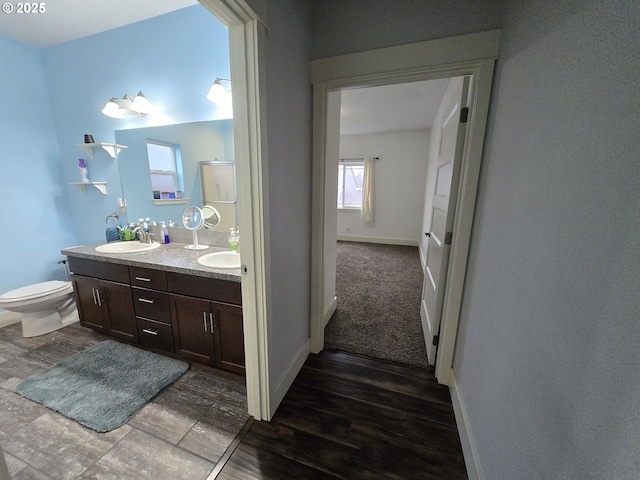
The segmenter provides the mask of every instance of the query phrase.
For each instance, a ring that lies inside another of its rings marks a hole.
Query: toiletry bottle
[[[144,220],[143,218],[139,218],[137,225],[138,226],[142,228],[144,231],[144,225],[143,227]],[[135,233],[138,240],[142,239],[141,238],[141,235],[139,231]]]
[[[237,252],[238,246],[237,238],[234,227],[230,228],[230,233],[228,243],[229,249],[233,252]]]
[[[79,159],[79,167],[81,179],[81,182],[85,183],[89,183],[88,171],[87,166],[84,159]]]
[[[162,221],[161,226],[161,234],[162,244],[166,244],[170,243],[169,234],[168,235],[168,230],[164,221]]]

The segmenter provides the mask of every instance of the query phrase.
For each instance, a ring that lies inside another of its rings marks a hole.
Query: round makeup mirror
[[[204,224],[207,229],[213,230],[221,221],[221,217],[218,211],[213,207],[209,205],[203,205],[202,209],[204,220]]]
[[[202,245],[198,244],[197,231],[201,229],[204,225],[204,216],[203,212],[199,207],[191,206],[186,209],[182,217],[184,227],[187,229],[192,231],[193,235],[193,244],[184,246],[186,249],[195,250],[209,249],[209,245]]]

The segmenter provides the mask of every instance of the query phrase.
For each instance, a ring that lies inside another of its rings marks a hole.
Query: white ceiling
[[[343,90],[341,94],[341,121],[340,129],[341,135],[353,135],[406,130],[430,129],[438,108],[450,79],[433,80],[355,89]]]
[[[14,7],[14,13],[0,13],[0,34],[38,48],[54,45],[143,20],[196,4],[198,0],[52,0],[43,2],[47,10],[43,13],[15,14],[16,2],[3,3]]]
[[[45,2],[46,12],[37,14],[0,13],[0,34],[38,48],[47,47],[133,23],[197,4],[197,0],[52,0]],[[341,134],[347,135],[430,128],[448,81],[446,79],[346,90],[342,92],[341,113]],[[14,6],[18,2],[9,2]]]

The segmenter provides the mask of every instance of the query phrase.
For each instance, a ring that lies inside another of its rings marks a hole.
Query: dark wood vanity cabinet
[[[238,373],[245,373],[245,361],[242,308],[240,306],[227,304],[216,302],[212,302],[214,330],[214,339],[215,365],[220,368]]]
[[[151,349],[178,355],[187,359],[244,375],[244,341],[240,283],[178,273],[69,257],[69,262],[76,299],[82,325]]]
[[[183,357],[238,373],[244,373],[244,351],[242,317],[242,310],[240,306],[179,295],[171,294],[170,299],[174,339],[177,353]]]
[[[167,291],[167,285],[164,271],[155,270],[130,266],[129,270],[131,289],[140,344],[146,347],[165,352],[175,353],[171,317],[169,307],[169,295]]]
[[[129,284],[121,281],[127,281],[127,276],[122,276],[126,272],[119,265],[112,269],[103,267],[96,269],[90,263],[82,262],[72,262],[76,269],[71,276],[74,288],[76,303],[78,310],[81,324],[115,337],[135,343],[139,340],[134,315],[134,311]],[[97,271],[101,274],[101,278],[85,275]]]
[[[172,294],[170,297],[171,313],[173,320],[173,330],[176,353],[182,356],[205,364],[214,365],[215,361],[213,334],[213,325],[211,319],[211,309],[209,300],[202,299]]]
[[[102,308],[99,303],[96,294],[100,288],[100,280],[95,278],[80,276],[82,275],[71,274],[75,295],[76,305],[79,312],[80,322],[83,325],[108,334],[110,327],[110,322],[107,308]]]
[[[172,292],[169,296],[176,353],[187,358],[233,372],[244,373],[244,343],[240,283],[230,282],[201,277],[195,277],[167,271],[168,290]]]

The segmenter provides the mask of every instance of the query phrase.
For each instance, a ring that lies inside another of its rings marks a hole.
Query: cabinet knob
[[[204,331],[206,332],[208,331],[207,322],[207,312],[203,312],[203,317]]]
[[[143,277],[137,277],[136,275],[135,279],[139,281],[150,282],[151,280],[151,279]]]
[[[157,336],[158,334],[158,330],[146,329],[141,330],[145,333]]]
[[[210,329],[211,333],[213,333],[215,325],[214,326],[213,319],[215,318],[215,314],[213,313],[209,313]]]
[[[142,298],[138,298],[138,301],[145,303],[152,304],[154,303],[154,300],[152,299]]]

